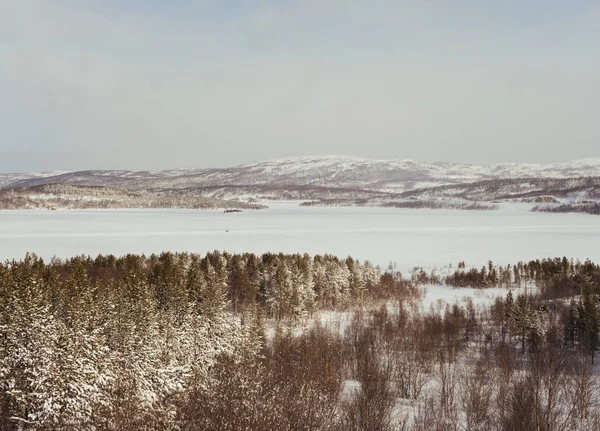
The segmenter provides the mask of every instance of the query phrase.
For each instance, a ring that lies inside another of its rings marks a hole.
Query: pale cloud
[[[595,25],[600,17],[599,8],[588,5],[566,10],[547,8],[545,19],[531,10],[493,10],[468,2],[367,2],[353,1],[259,2],[257,7],[223,6],[216,2],[192,3],[178,11],[162,11],[160,7],[134,6],[129,10],[107,3],[21,1],[0,1],[0,97],[0,124],[5,131],[0,148],[0,171],[17,170],[108,168],[165,168],[183,166],[222,166],[280,156],[337,153],[378,157],[391,157],[492,163],[496,161],[549,161],[598,155],[600,100],[600,57],[594,45],[600,32]],[[48,154],[31,162],[33,153]]]

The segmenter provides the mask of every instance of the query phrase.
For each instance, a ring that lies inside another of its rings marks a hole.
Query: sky
[[[299,1],[155,0],[0,0],[0,172],[101,169],[166,169],[184,167],[223,167],[281,157],[339,154],[384,159],[396,158],[486,164],[506,162],[555,162],[600,156],[600,2],[579,0],[392,0],[307,0]]]

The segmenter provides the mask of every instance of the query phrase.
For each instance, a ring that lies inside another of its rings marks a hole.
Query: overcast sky
[[[111,0],[0,0],[0,172],[95,169],[148,169],[225,166],[284,156],[342,154],[379,158],[405,158],[488,164],[513,161],[550,162],[600,156],[600,3],[596,1],[534,0],[379,0],[215,1]]]

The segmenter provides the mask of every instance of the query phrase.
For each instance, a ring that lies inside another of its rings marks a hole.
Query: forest
[[[21,188],[0,188],[0,210],[33,209],[44,209],[48,208],[61,209],[113,209],[117,208],[158,209],[172,208],[183,209],[225,209],[229,208],[238,209],[265,209],[265,206],[257,203],[223,199],[196,194],[176,193],[171,192],[161,193],[146,190],[142,191],[132,191],[115,187],[92,185],[45,184]]]
[[[84,256],[46,261],[32,254],[0,264],[0,430],[419,430],[600,430],[599,380],[597,359],[600,325],[600,267],[593,262],[554,258],[469,269],[463,261],[445,274],[416,268],[409,274],[400,274],[392,265],[384,271],[370,263],[328,255],[236,254],[215,251],[204,255],[165,252],[159,255]],[[505,293],[485,303],[468,297],[463,302],[423,305],[424,292],[443,285],[483,292],[502,288]]]
[[[587,203],[571,204],[563,204],[555,206],[541,205],[535,206],[531,211],[540,212],[563,213],[585,213],[595,215],[600,215],[600,203],[594,202],[585,202]]]

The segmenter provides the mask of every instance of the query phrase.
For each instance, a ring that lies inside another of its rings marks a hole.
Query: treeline
[[[331,255],[285,254],[266,253],[262,255],[251,253],[237,254],[215,251],[203,256],[191,253],[174,253],[166,252],[159,255],[129,255],[121,257],[110,255],[100,255],[96,257],[82,256],[64,260],[54,258],[47,263],[33,255],[28,255],[25,261],[32,262],[33,275],[41,284],[41,278],[52,284],[51,289],[59,288],[76,273],[85,278],[93,289],[120,289],[119,284],[128,274],[136,274],[136,281],[153,295],[162,309],[178,308],[188,300],[201,301],[206,293],[218,290],[224,294],[234,314],[258,304],[268,316],[279,319],[308,317],[315,310],[325,308],[346,308],[361,299],[386,297],[398,290],[410,288],[410,283],[397,274],[381,274],[381,270],[367,261],[361,262],[350,257],[343,259]],[[10,273],[22,263],[16,261],[0,264],[0,268]]]
[[[499,206],[492,204],[477,202],[459,202],[436,200],[418,200],[396,201],[389,201],[394,196],[389,196],[383,199],[378,196],[370,198],[349,196],[345,198],[329,198],[302,202],[300,206],[312,207],[317,206],[380,206],[386,208],[428,209],[474,210],[479,211],[497,210]]]
[[[400,197],[405,198],[423,196],[447,198],[451,197],[464,199],[472,201],[512,200],[530,199],[542,196],[549,196],[564,197],[585,195],[592,199],[600,197],[600,177],[579,177],[575,178],[511,178],[484,180],[474,182],[437,186],[403,192]]]
[[[532,208],[532,211],[537,212],[562,213],[585,213],[593,215],[600,215],[600,203],[592,202],[591,203],[573,204],[549,205],[539,205]]]
[[[383,204],[384,207],[404,208],[415,209],[444,209],[467,210],[483,211],[484,210],[494,210],[499,209],[497,205],[475,202],[464,202],[442,201],[437,200],[433,201],[427,200],[413,200],[411,201],[394,201]]]
[[[189,209],[232,208],[259,209],[266,208],[262,205],[234,200],[228,200],[198,195],[187,195],[179,193],[157,193],[149,191],[143,191],[135,192],[114,187],[58,184],[47,184],[25,188],[0,189],[0,209],[46,209],[49,205],[58,209],[109,209],[128,208],[149,209],[153,208],[160,209],[166,208]]]
[[[600,283],[600,267],[588,260],[583,262],[565,257],[559,258],[538,259],[506,266],[496,265],[491,261],[480,269],[476,268],[466,269],[464,262],[459,262],[456,270],[451,274],[442,277],[434,271],[429,274],[417,268],[413,273],[413,279],[418,279],[421,283],[444,284],[456,287],[468,287],[479,288],[494,287],[517,288],[527,286],[535,286],[545,297],[567,297],[577,293],[577,288],[582,278],[587,278]]]

